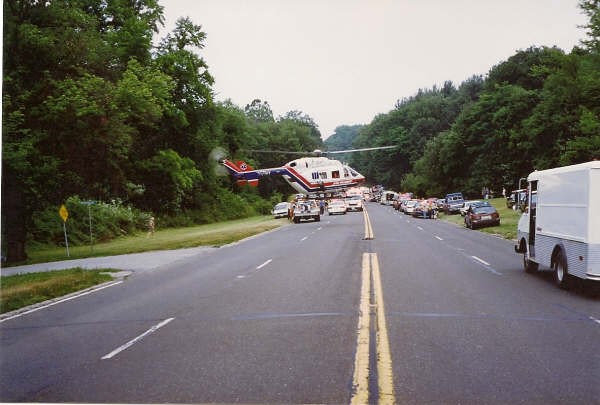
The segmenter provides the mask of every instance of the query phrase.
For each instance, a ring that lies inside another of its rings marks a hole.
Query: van
[[[387,190],[383,192],[381,196],[380,204],[385,205],[393,205],[394,200],[397,198],[398,195],[399,194],[393,191]]]
[[[552,268],[555,282],[560,288],[567,288],[570,276],[586,280],[600,281],[600,160],[592,162],[533,172],[527,177],[527,206],[518,223],[516,252],[523,254],[524,271],[531,272],[537,271],[540,265]]]

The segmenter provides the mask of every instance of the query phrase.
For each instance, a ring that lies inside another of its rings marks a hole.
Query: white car
[[[345,200],[345,202],[347,207],[347,211],[363,211],[363,207],[362,198],[358,195],[354,196],[348,197]]]
[[[290,204],[290,203],[286,202],[282,202],[275,205],[272,211],[272,215],[276,218],[287,217]]]
[[[404,206],[403,210],[404,214],[411,215],[413,214],[419,203],[419,201],[417,200],[408,200],[404,203],[403,208]]]
[[[332,200],[328,205],[327,209],[328,213],[328,215],[339,214],[346,214],[347,210],[347,208],[346,203],[342,200]]]

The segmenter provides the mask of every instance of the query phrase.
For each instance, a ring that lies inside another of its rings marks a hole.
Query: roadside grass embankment
[[[506,200],[503,198],[497,198],[493,199],[489,199],[490,204],[494,206],[500,215],[500,226],[493,226],[478,228],[479,231],[500,236],[506,239],[512,240],[516,240],[517,234],[517,227],[519,219],[521,215],[521,211],[516,211],[506,206]],[[440,213],[439,219],[441,219],[464,227],[464,217],[458,214],[452,215],[447,215]]]
[[[71,259],[76,259],[117,255],[160,250],[168,250],[201,246],[220,246],[240,240],[284,225],[288,221],[280,219],[276,220],[269,216],[259,216],[250,218],[182,228],[172,228],[157,230],[152,234],[141,233],[136,235],[123,237],[107,242],[83,246],[69,246],[70,255],[67,259],[65,247],[29,245],[27,250],[28,260],[18,265],[41,263]]]
[[[118,270],[109,269],[87,270],[80,268],[71,269],[48,272],[21,274],[2,277],[0,287],[0,313],[4,313],[8,312],[41,302],[66,295],[73,292],[79,291],[114,279],[108,272],[113,272]]]

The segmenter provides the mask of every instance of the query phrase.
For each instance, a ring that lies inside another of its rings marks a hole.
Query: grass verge
[[[146,233],[120,238],[106,243],[98,243],[93,246],[80,246],[70,247],[70,257],[66,258],[66,251],[64,247],[28,246],[27,252],[29,257],[27,261],[19,264],[30,264],[91,257],[108,256],[159,250],[165,250],[185,248],[200,246],[219,246],[237,241],[278,227],[288,223],[286,219],[273,219],[269,216],[260,216],[251,218],[183,228],[171,228],[157,231],[149,237]]]
[[[4,276],[0,277],[0,313],[9,312],[23,307],[55,298],[99,284],[112,280],[112,276],[108,274],[100,274],[105,272],[118,271],[110,269],[86,270],[79,268],[74,268],[65,270]]]
[[[488,200],[497,210],[500,215],[500,226],[491,226],[477,229],[483,232],[501,236],[503,238],[512,240],[516,239],[518,222],[521,215],[521,211],[515,211],[506,207],[506,200],[503,198],[497,198]],[[464,226],[464,219],[460,214],[450,215],[446,215],[441,212],[439,218],[443,220],[463,226]]]

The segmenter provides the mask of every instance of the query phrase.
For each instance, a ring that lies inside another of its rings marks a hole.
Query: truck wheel
[[[315,219],[316,222],[320,222],[320,216],[316,216]]]
[[[299,218],[298,217],[294,217],[293,220],[294,223],[299,223]]]
[[[554,278],[555,283],[559,288],[563,289],[567,289],[568,287],[569,276],[567,266],[566,260],[562,252],[558,252],[556,256],[553,264]]]

